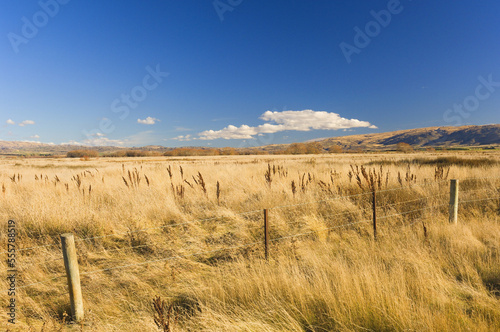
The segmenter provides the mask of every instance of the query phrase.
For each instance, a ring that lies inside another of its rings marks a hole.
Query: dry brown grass
[[[437,159],[443,154],[384,154],[317,156],[210,157],[76,160],[58,159],[2,159],[0,165],[0,244],[6,249],[7,219],[15,219],[18,224],[18,244],[23,247],[51,245],[18,253],[20,286],[64,275],[62,256],[57,246],[60,233],[73,232],[78,239],[91,238],[77,241],[86,316],[83,329],[91,331],[157,331],[151,303],[157,295],[166,300],[171,331],[264,331],[467,330],[492,331],[500,329],[500,232],[498,200],[463,203],[460,208],[459,226],[447,223],[448,178],[461,178],[461,200],[469,200],[500,196],[500,180],[463,180],[499,176],[499,154],[492,153],[479,155],[449,154],[456,159],[490,159],[498,162],[442,165],[425,163],[400,163],[405,159]],[[53,331],[71,329],[62,319],[69,308],[65,279],[61,278],[18,289],[18,331]],[[378,242],[374,242],[370,222],[339,227],[371,218],[370,194],[333,200],[341,196],[357,195],[366,191],[371,178],[377,189],[379,209]],[[263,260],[262,212],[263,208],[270,208],[271,237],[270,262]],[[363,171],[356,175],[356,166],[371,164]],[[0,302],[8,303],[7,293],[1,293]],[[305,235],[279,240],[275,239],[297,234]],[[424,239],[423,220],[428,232]],[[222,249],[258,243],[229,250]],[[8,288],[3,279],[0,289]],[[8,327],[3,318],[0,327]]]

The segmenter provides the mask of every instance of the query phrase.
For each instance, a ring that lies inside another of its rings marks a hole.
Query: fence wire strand
[[[60,249],[60,244],[49,244],[47,245],[35,246],[27,248],[16,249],[17,252],[19,252],[31,250],[43,248],[58,246],[58,249]],[[0,254],[5,254],[9,252],[7,251],[3,252],[0,252]]]
[[[189,254],[172,256],[162,258],[143,262],[111,267],[80,273],[80,275],[88,275],[101,272],[161,262],[223,251],[239,249],[261,244],[261,242],[254,242],[248,244],[198,252]],[[226,217],[222,216],[194,220],[186,222],[142,229],[138,230],[92,237],[75,239],[75,241],[86,241],[113,236],[124,235],[152,230],[168,228],[221,219]],[[347,227],[359,224],[371,222],[371,218],[366,220],[358,221],[297,234],[271,239],[269,241],[274,242],[308,235],[323,231]],[[370,195],[371,191],[353,195],[341,196],[329,199],[273,207],[267,210],[286,208],[356,197]],[[389,215],[378,217],[379,221],[388,218],[441,207],[445,206],[449,206],[449,202],[445,204],[440,204]],[[16,289],[22,289],[66,277],[66,275],[61,275],[47,279],[16,287]],[[445,196],[445,193],[440,195],[428,196],[416,199],[381,206],[376,208],[381,208],[409,203],[437,197]],[[39,246],[17,249],[18,252],[58,246],[60,249],[60,244],[48,244]],[[459,204],[500,199],[500,196],[480,199],[464,200],[459,200]],[[131,246],[122,248],[104,249],[93,253],[131,249],[149,246],[147,245],[141,245],[137,246]],[[469,178],[462,180],[485,180],[500,179],[500,177],[487,177],[483,178]],[[238,213],[235,215],[245,215],[263,212],[261,210],[255,210]],[[376,191],[379,193],[407,189],[403,187],[382,190]],[[351,210],[344,212],[322,217],[331,217],[353,213]],[[418,222],[423,221],[423,218],[418,218],[406,226],[411,226]],[[436,181],[425,185],[439,184],[448,180]],[[474,192],[479,191],[484,189],[463,191],[463,193]],[[61,259],[52,259],[40,263],[55,261]],[[33,262],[27,266],[39,264],[39,262]],[[420,184],[411,184],[417,186],[423,186]],[[3,254],[9,253],[6,251],[0,253]],[[362,210],[365,212],[368,208]],[[2,292],[7,292],[10,290],[6,290]]]
[[[58,279],[65,278],[68,276],[64,275],[60,275],[55,277],[45,279],[41,281],[36,282],[25,285],[20,286],[16,286],[16,290],[21,289],[22,289],[36,285],[41,284],[48,283],[46,282],[52,281]],[[1,291],[1,293],[9,292],[10,291],[8,288],[7,290]]]
[[[459,204],[462,203],[476,202],[483,201],[493,200],[500,199],[500,196],[496,197],[480,199],[466,200],[459,200]]]
[[[101,272],[130,267],[167,261],[177,259],[206,254],[222,251],[238,249],[253,246],[262,242],[255,242],[253,243],[247,244],[239,246],[235,246],[206,251],[199,252],[190,254],[182,255],[171,256],[159,259],[136,263],[118,266],[102,269],[85,272],[80,273],[80,275],[87,275],[96,273]]]
[[[364,221],[359,221],[341,225],[338,225],[331,227],[315,230],[303,233],[286,236],[281,237],[268,240],[270,241],[268,242],[272,242],[279,241],[285,239],[293,238],[297,237],[304,236],[323,231],[346,227],[358,224],[364,223],[371,222],[371,220],[362,220]]]

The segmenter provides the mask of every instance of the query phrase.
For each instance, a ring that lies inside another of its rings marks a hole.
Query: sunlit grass
[[[0,194],[0,241],[5,248],[8,218],[18,221],[18,243],[21,247],[48,246],[18,253],[21,286],[59,276],[63,277],[18,290],[18,331],[45,329],[51,331],[69,327],[63,324],[63,313],[69,309],[62,259],[58,246],[60,233],[70,232],[76,235],[86,314],[86,329],[100,331],[156,330],[151,303],[154,296],[160,295],[178,312],[173,331],[240,331],[465,330],[492,331],[500,329],[500,254],[499,200],[468,202],[461,205],[458,225],[449,225],[447,213],[449,178],[460,178],[461,201],[500,197],[500,180],[491,178],[499,173],[499,153],[491,152],[480,156],[457,153],[443,156],[439,153],[294,156],[160,158],[74,160],[62,159],[2,159],[0,166],[0,185],[5,189]],[[382,175],[378,197],[378,241],[374,241],[370,222],[353,224],[371,218],[371,195],[361,195],[368,188],[361,175],[362,187],[358,183],[350,165],[369,165]],[[269,208],[271,231],[270,262],[263,260],[262,211]],[[1,293],[0,300],[7,304],[7,293]],[[2,280],[0,289],[8,285]]]

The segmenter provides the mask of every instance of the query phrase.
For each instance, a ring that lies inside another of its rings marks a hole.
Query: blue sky
[[[85,2],[76,0],[2,1],[0,24],[0,140],[18,140],[95,145],[142,146],[152,144],[168,146],[251,146],[302,141],[318,138],[432,126],[500,123],[500,2],[491,0],[435,1],[412,0],[368,1],[287,0],[265,1],[236,0],[122,1]]]

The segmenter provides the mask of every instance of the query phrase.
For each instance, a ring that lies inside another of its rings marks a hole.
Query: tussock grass
[[[466,227],[460,229],[458,237],[454,226],[442,225],[431,230],[430,244],[424,245],[415,232],[387,234],[378,244],[356,236],[345,234],[333,241],[308,243],[302,243],[296,251],[296,256],[287,254],[286,250],[278,250],[270,264],[262,261],[250,265],[244,260],[219,270],[214,278],[202,288],[203,292],[193,292],[202,303],[202,311],[188,322],[188,329],[201,329],[205,326],[212,326],[209,330],[246,331],[258,327],[270,331],[286,330],[293,331],[412,330],[445,330],[454,331],[467,330],[486,331],[500,328],[499,322],[498,299],[488,291],[481,276],[477,273],[479,265],[498,266],[498,258],[492,261],[480,242],[470,241],[474,231]],[[486,226],[487,231],[498,230],[498,226],[492,227],[485,221],[475,226]],[[455,237],[441,246],[443,233],[447,235],[447,240],[452,232]]]
[[[101,159],[92,161],[72,159],[0,160],[0,182],[6,190],[0,193],[0,243],[6,248],[8,218],[17,220],[18,242],[21,247],[51,245],[18,253],[20,286],[58,276],[64,277],[18,290],[18,331],[58,330],[71,330],[64,315],[69,309],[62,256],[58,248],[59,234],[69,232],[76,234],[86,313],[85,329],[101,331],[157,330],[151,301],[159,295],[170,314],[169,328],[173,331],[335,331],[397,330],[490,331],[500,330],[500,201],[468,202],[460,206],[459,225],[449,225],[447,219],[448,179],[483,178],[497,174],[500,167],[451,164],[446,172],[437,174],[435,164],[406,164],[407,154],[359,154],[330,156],[256,157]],[[379,208],[378,241],[374,241],[370,223],[339,226],[371,218],[371,195],[363,195],[353,172],[356,166],[383,162],[390,158],[394,163],[366,170],[368,180],[376,170]],[[500,196],[500,181],[494,179],[460,180],[461,201]],[[263,257],[262,208],[270,208],[271,242],[269,263]],[[403,212],[434,206],[440,207],[399,215]],[[487,158],[498,162],[499,154],[489,153]],[[473,158],[463,154],[445,156],[461,159]],[[252,243],[256,244],[230,250],[221,249]],[[1,293],[0,301],[7,303],[7,293]],[[0,289],[6,289],[7,283],[2,279]],[[275,241],[294,234],[304,235]],[[423,221],[428,232],[424,238]],[[345,195],[360,195],[341,199]]]
[[[370,165],[395,165],[399,166],[411,164],[414,165],[426,165],[447,167],[450,166],[475,167],[491,167],[499,165],[499,161],[497,160],[486,158],[468,158],[453,156],[445,156],[447,157],[427,158],[415,158],[411,159],[391,160],[384,160],[372,161],[367,164]]]

